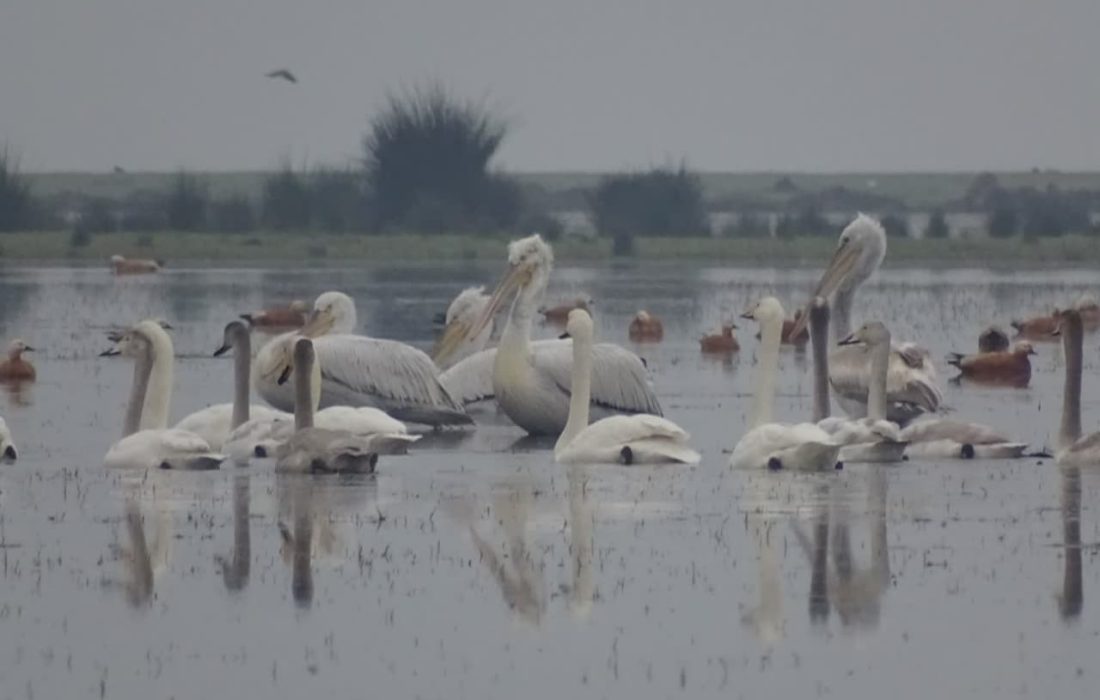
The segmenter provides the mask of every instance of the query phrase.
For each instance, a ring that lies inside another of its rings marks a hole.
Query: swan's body
[[[0,460],[9,461],[15,461],[18,456],[17,449],[14,443],[11,432],[3,418],[0,416]]]
[[[36,371],[33,365],[22,357],[23,353],[35,350],[19,338],[10,343],[7,357],[0,362],[0,380],[33,381],[36,377]]]
[[[174,358],[171,339],[156,321],[144,321],[120,337],[116,349],[104,354],[121,354],[135,359],[134,380],[124,423],[124,437],[111,447],[104,459],[105,466],[125,468],[215,469],[225,458],[216,453],[202,437],[184,430],[167,428]]]
[[[836,343],[851,335],[851,312],[855,293],[860,285],[872,276],[883,261],[886,251],[886,235],[880,224],[870,217],[860,214],[842,232],[834,255],[813,296],[828,297],[833,294],[833,338]],[[943,402],[936,371],[926,350],[911,343],[892,345],[887,374],[887,419],[902,425],[925,412],[935,412]],[[851,345],[835,350],[830,357],[830,381],[838,403],[851,417],[866,417],[871,358],[863,345]],[[805,313],[795,321],[792,334],[797,335],[808,318]]]
[[[233,423],[234,403],[221,403],[194,412],[179,421],[174,428],[198,435],[208,442],[212,449],[222,450],[228,442],[235,431]],[[252,404],[249,408],[250,421],[263,422],[270,422],[282,419],[289,420],[291,414],[258,404]]]
[[[330,430],[314,426],[314,412],[320,390],[315,381],[318,370],[312,341],[302,337],[295,342],[293,365],[295,400],[295,414],[294,433],[288,440],[277,448],[277,466],[280,470],[302,472],[350,472],[373,473],[379,453],[374,436],[360,436],[344,430]],[[285,381],[288,370],[280,378]]]
[[[294,394],[289,385],[279,385],[276,380],[286,365],[296,339],[301,336],[312,338],[322,371],[320,406],[364,406],[377,408],[400,420],[434,426],[468,425],[472,420],[439,382],[435,365],[424,352],[396,341],[370,338],[352,334],[356,323],[355,305],[350,298],[340,292],[329,292],[318,296],[309,320],[299,334],[291,333],[276,336],[259,351],[253,369],[253,382],[260,395],[273,406],[281,410],[293,410]]]
[[[572,337],[573,354],[570,405],[567,423],[554,448],[556,461],[564,463],[665,463],[672,462],[696,464],[701,456],[687,445],[689,435],[673,422],[658,416],[643,414],[609,416],[594,423],[588,424],[591,389],[593,323],[585,310],[574,310],[570,314],[566,332]]]
[[[466,288],[456,296],[449,306],[444,317],[444,326],[456,323],[471,325],[484,313],[491,300],[491,296],[485,293],[483,286]],[[439,366],[440,370],[445,370],[453,366],[461,360],[485,349],[491,339],[494,329],[494,323],[489,323],[475,336],[466,339],[444,363]]]
[[[875,343],[871,358],[868,415],[863,418],[829,417],[828,341],[829,310],[824,300],[817,298],[809,311],[813,347],[814,391],[814,419],[819,427],[841,444],[840,459],[844,462],[895,462],[903,460],[906,443],[901,440],[899,427],[886,419],[886,385],[890,347],[889,332],[883,324],[877,322],[866,324],[854,334],[840,342],[844,346],[860,343]]]
[[[729,462],[735,468],[757,469],[764,468],[774,469],[815,470],[834,469],[837,465],[841,445],[815,423],[783,424],[771,422],[775,379],[777,371],[784,312],[781,303],[775,298],[768,297],[758,302],[744,317],[755,320],[760,324],[761,342],[758,352],[757,384],[753,402],[751,429],[737,442]]]
[[[437,350],[437,361],[444,362],[465,338],[479,334],[506,299],[516,294],[498,348],[480,352],[457,364],[441,377],[448,389],[464,403],[492,397],[511,420],[532,435],[559,435],[564,428],[568,417],[573,352],[571,344],[562,340],[531,342],[530,338],[535,308],[545,289],[553,261],[551,248],[537,235],[512,242],[509,247],[509,271],[493,294],[491,304],[473,325],[453,324],[445,331]],[[636,355],[614,345],[602,344],[593,347],[594,377],[591,400],[592,408],[607,413],[644,413],[661,416],[661,407],[648,381],[644,364]]]
[[[1100,465],[1100,431],[1082,437],[1080,409],[1083,366],[1083,323],[1081,311],[1072,310],[1059,315],[1066,365],[1062,419],[1055,456],[1058,464],[1075,467]]]

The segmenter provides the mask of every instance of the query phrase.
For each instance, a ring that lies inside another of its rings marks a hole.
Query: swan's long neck
[[[828,351],[829,307],[824,304],[812,304],[810,310],[810,325],[812,349],[813,375],[813,421],[818,422],[830,416],[829,394],[830,390],[828,375]]]
[[[754,428],[771,422],[776,378],[782,329],[782,318],[767,319],[761,326],[761,342],[759,348],[759,363],[757,373],[757,385],[753,403],[750,428]]]
[[[141,418],[141,429],[167,429],[173,380],[174,360],[174,351],[171,339],[165,332],[154,334],[150,337],[152,357],[152,369]]]
[[[251,345],[248,333],[242,333],[237,338],[234,345],[234,396],[231,428],[235,428],[248,421],[250,417],[250,393]]]
[[[867,417],[872,420],[886,420],[887,414],[887,379],[888,367],[891,349],[889,338],[871,348]]]
[[[315,361],[310,357],[303,362],[301,358],[295,360],[294,373],[295,403],[294,412],[296,430],[313,427],[313,422],[315,407],[313,385]]]
[[[1062,418],[1059,439],[1061,447],[1065,447],[1076,441],[1081,436],[1081,422],[1080,409],[1082,382],[1083,331],[1079,317],[1067,314],[1062,330],[1066,367]]]
[[[146,346],[143,351],[136,359],[134,366],[134,371],[130,394],[123,422],[123,437],[133,434],[141,429],[141,420],[153,364],[151,354],[151,348]]]
[[[571,393],[568,417],[566,425],[555,445],[555,453],[565,448],[589,424],[589,414],[591,390],[592,354],[592,339],[584,337],[573,337],[573,365],[571,381]]]
[[[858,288],[858,284],[853,283],[844,285],[836,291],[832,306],[832,316],[831,321],[833,342],[838,342],[851,335],[851,314],[855,293]]]

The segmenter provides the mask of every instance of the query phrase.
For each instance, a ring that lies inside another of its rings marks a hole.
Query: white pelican
[[[466,288],[456,296],[449,306],[443,319],[444,327],[458,321],[471,326],[484,312],[491,300],[490,295],[485,293],[483,286]],[[445,370],[467,357],[484,349],[489,342],[494,331],[493,324],[489,323],[478,335],[465,340],[445,362],[438,368]]]
[[[233,349],[234,357],[234,398],[231,409],[230,431],[225,435],[221,449],[237,464],[247,463],[252,456],[263,457],[271,453],[280,436],[285,440],[293,430],[293,416],[288,413],[272,410],[265,407],[255,415],[250,403],[250,391],[251,341],[249,328],[241,321],[233,321],[225,327],[222,344],[214,353],[215,358]],[[177,427],[184,425],[182,420]]]
[[[444,363],[466,338],[480,334],[499,307],[514,294],[510,313],[497,348],[476,353],[444,373],[440,378],[451,392],[464,403],[493,398],[513,422],[533,435],[557,435],[564,429],[568,417],[572,359],[572,346],[567,340],[530,341],[534,313],[546,287],[553,262],[552,249],[536,234],[509,244],[509,269],[493,294],[490,304],[473,325],[457,322],[446,328],[437,350],[436,360]],[[612,344],[603,343],[593,346],[594,379],[591,404],[599,413],[646,413],[660,416],[662,412],[657,398],[648,381],[644,364],[636,355]]]
[[[372,450],[370,440],[345,431],[336,431],[315,427],[313,423],[315,394],[313,388],[315,354],[312,340],[300,337],[294,344],[294,356],[295,430],[289,440],[278,447],[276,454],[276,465],[279,470],[302,472],[346,472],[373,473],[377,462],[378,454]]]
[[[1083,354],[1083,324],[1081,314],[1077,309],[1060,313],[1061,329],[1066,365],[1062,415],[1056,454],[1058,464],[1074,467],[1100,465],[1100,431],[1082,436],[1080,408],[1082,384]]]
[[[838,466],[838,457],[841,445],[814,423],[788,424],[772,423],[772,412],[784,314],[783,306],[774,297],[766,297],[755,304],[742,318],[758,321],[760,327],[761,341],[758,351],[757,384],[753,402],[750,430],[744,434],[733,450],[730,461],[732,468],[753,468],[810,470],[832,469]]]
[[[576,309],[570,312],[565,333],[572,338],[573,352],[571,391],[567,423],[554,447],[555,460],[562,463],[676,463],[697,464],[701,456],[687,445],[689,435],[676,424],[662,417],[646,414],[614,415],[589,424],[592,363],[593,325],[591,317],[585,310]]]
[[[872,276],[884,259],[887,244],[885,232],[880,223],[861,213],[841,233],[836,250],[812,297],[829,297],[835,294],[832,306],[834,343],[851,335],[851,311],[855,293],[860,285]],[[937,375],[927,351],[909,342],[892,346],[887,379],[888,419],[902,426],[922,413],[937,411],[942,401],[942,394],[937,384]],[[833,352],[830,358],[830,380],[838,402],[850,416],[865,417],[869,380],[869,357],[865,347],[850,344]],[[805,313],[796,318],[791,334],[796,337],[809,319]]]
[[[18,454],[10,430],[2,417],[0,417],[0,460],[11,462],[16,461]]]
[[[273,406],[282,410],[293,410],[295,396],[289,386],[279,385],[277,379],[284,370],[296,338],[302,336],[314,339],[316,354],[321,366],[321,406],[371,406],[381,409],[398,420],[435,426],[467,425],[473,422],[460,403],[453,398],[439,381],[435,365],[424,352],[400,342],[353,335],[357,318],[354,302],[344,293],[327,291],[316,299],[312,313],[300,332],[276,336],[259,351],[253,370],[253,382],[260,395]]]
[[[225,458],[214,452],[202,437],[184,430],[166,428],[172,385],[173,346],[169,336],[156,321],[146,320],[121,335],[114,349],[106,351],[103,355],[123,355],[135,359],[134,379],[124,421],[124,436],[111,447],[104,459],[105,466],[127,468],[216,469]]]
[[[868,399],[868,415],[864,418],[849,418],[829,417],[828,340],[828,307],[823,298],[816,298],[810,310],[810,335],[813,345],[814,392],[814,419],[820,427],[842,445],[840,456],[841,462],[897,462],[903,459],[906,443],[900,440],[900,428],[894,423],[886,420],[886,386],[889,356],[889,332],[884,325],[878,322],[866,324],[855,333],[840,342],[842,346],[859,343],[874,344],[871,356]]]

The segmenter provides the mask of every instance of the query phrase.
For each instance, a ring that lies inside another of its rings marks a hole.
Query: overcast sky
[[[357,156],[365,123],[392,90],[437,80],[461,95],[483,98],[514,121],[497,163],[513,170],[607,170],[680,161],[704,170],[796,170],[800,171],[1054,168],[1100,170],[1100,0],[665,0],[311,0],[0,0],[0,139],[20,153],[24,169],[241,169],[270,168],[289,155],[297,163],[339,162]],[[298,85],[263,78],[265,71],[286,66],[298,75]]]

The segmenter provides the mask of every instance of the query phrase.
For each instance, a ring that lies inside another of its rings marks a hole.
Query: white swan
[[[811,470],[833,469],[838,466],[838,457],[841,445],[814,423],[789,424],[771,423],[772,412],[783,322],[785,314],[780,302],[771,296],[758,301],[742,318],[756,320],[760,327],[761,342],[758,351],[757,384],[754,397],[750,429],[735,446],[729,463],[735,468],[754,468]]]
[[[841,233],[836,250],[813,295],[826,298],[835,294],[832,306],[834,343],[851,335],[851,311],[855,293],[861,284],[871,277],[885,258],[887,244],[885,232],[880,223],[861,213]],[[935,412],[943,402],[936,371],[927,351],[911,343],[892,345],[888,368],[887,381],[887,419],[902,425],[925,412]],[[848,415],[859,417],[866,415],[870,370],[870,359],[865,348],[854,345],[836,349],[830,356],[830,380],[838,402]],[[809,318],[804,312],[795,322],[790,335],[799,334]]]
[[[697,464],[701,456],[687,445],[689,435],[676,424],[662,417],[646,414],[621,415],[609,416],[589,425],[589,410],[591,386],[593,330],[592,319],[585,310],[575,309],[569,313],[566,334],[572,338],[573,350],[571,393],[567,423],[554,448],[555,459],[562,463],[676,463]]]
[[[253,369],[253,382],[259,394],[274,407],[284,410],[293,410],[295,393],[287,386],[278,384],[277,379],[284,371],[296,338],[306,337],[314,339],[315,353],[322,367],[321,406],[370,406],[378,408],[400,420],[438,427],[473,423],[461,404],[451,397],[438,379],[436,366],[424,352],[400,342],[353,335],[357,320],[354,302],[345,293],[327,292],[318,296],[306,325],[298,332],[276,336],[259,351]]]
[[[313,423],[316,392],[312,386],[315,372],[315,355],[312,341],[307,338],[300,338],[295,343],[294,350],[293,385],[295,396],[295,429],[291,438],[278,447],[276,453],[276,467],[284,471],[307,472],[342,472],[373,473],[379,454],[374,449],[370,437],[358,436],[346,431],[337,431],[316,427]],[[280,378],[284,383],[287,377],[285,373]]]
[[[1060,331],[1062,335],[1066,366],[1063,402],[1063,410],[1055,457],[1059,464],[1073,467],[1100,465],[1100,431],[1082,437],[1080,409],[1082,384],[1083,354],[1083,323],[1080,311],[1075,309],[1060,313]]]
[[[810,309],[811,340],[813,348],[814,394],[814,421],[826,432],[843,445],[839,454],[842,462],[895,462],[903,460],[906,443],[900,440],[900,427],[886,419],[886,388],[889,357],[889,332],[884,325],[878,322],[866,324],[855,333],[840,342],[842,346],[860,343],[875,344],[871,356],[868,397],[868,415],[864,418],[829,417],[828,344],[828,331],[829,311],[824,299],[816,298]]]
[[[288,438],[293,429],[293,415],[264,407],[263,411],[257,411],[258,406],[250,406],[251,333],[248,326],[243,321],[233,321],[225,326],[222,345],[213,353],[216,358],[231,350],[234,354],[234,399],[231,405],[231,419],[221,449],[237,464],[247,463],[252,456],[263,457],[272,454],[276,445]],[[183,420],[176,427],[184,425]]]
[[[509,316],[497,348],[476,353],[454,366],[440,377],[453,395],[464,403],[493,398],[514,423],[533,435],[559,435],[564,428],[569,414],[571,372],[573,355],[571,343],[563,340],[530,341],[533,318],[545,290],[553,263],[552,249],[536,234],[509,244],[509,270],[493,294],[490,304],[472,326],[456,323],[446,329],[436,350],[436,361],[444,364],[466,339],[480,334],[503,303],[514,296]],[[630,413],[662,414],[660,404],[648,380],[644,363],[635,354],[611,344],[601,343],[593,347],[592,409],[601,414]]]
[[[124,421],[124,437],[112,445],[104,460],[105,466],[122,468],[216,469],[225,458],[214,452],[202,437],[184,430],[166,428],[172,385],[173,346],[170,338],[157,322],[146,320],[121,335],[115,347],[102,355],[123,355],[135,359],[135,370],[131,393]]]
[[[11,432],[3,418],[0,416],[0,459],[9,462],[14,462],[18,456],[16,447],[13,440]]]
[[[449,306],[443,319],[444,327],[454,324],[464,324],[469,327],[483,314],[491,301],[491,296],[485,293],[484,286],[466,288],[456,296]],[[489,323],[477,334],[464,340],[449,357],[443,359],[443,364],[439,365],[440,370],[445,370],[467,357],[485,349],[491,338],[494,330],[493,323]]]

